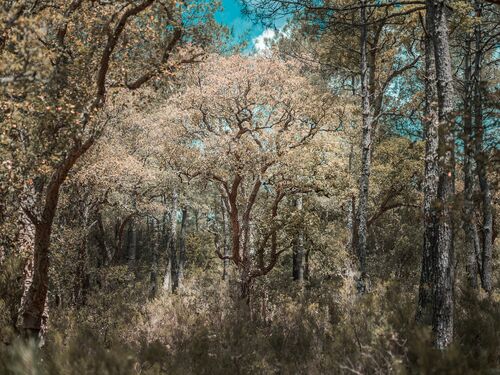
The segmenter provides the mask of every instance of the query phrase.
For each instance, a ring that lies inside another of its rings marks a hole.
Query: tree
[[[2,37],[0,63],[2,70],[2,94],[7,100],[3,104],[3,124],[11,152],[9,159],[20,172],[22,198],[30,195],[35,179],[40,181],[39,197],[33,201],[41,204],[31,205],[29,199],[20,202],[20,207],[34,225],[33,258],[33,275],[26,275],[30,281],[21,307],[19,327],[28,336],[38,336],[47,293],[50,238],[61,187],[75,164],[94,144],[108,121],[103,111],[109,92],[116,95],[115,86],[134,90],[163,73],[172,73],[174,55],[180,56],[177,61],[191,61],[200,54],[191,48],[184,54],[177,54],[177,47],[187,30],[195,27],[194,23],[185,28],[182,14],[188,3],[166,5],[154,0],[128,1],[117,3],[91,3],[75,0],[68,4],[62,1],[55,4],[47,2],[9,2],[4,9],[6,21]],[[24,49],[16,41],[23,40]]]
[[[217,253],[223,259],[229,259],[238,267],[241,286],[241,298],[248,301],[252,282],[257,277],[265,275],[273,269],[281,253],[289,248],[281,242],[279,232],[286,224],[280,216],[280,204],[287,196],[316,189],[321,185],[317,170],[326,168],[328,162],[327,149],[322,152],[312,145],[320,132],[332,126],[336,122],[335,103],[334,98],[298,75],[294,65],[259,57],[246,58],[239,56],[225,58],[211,57],[189,75],[187,87],[168,102],[167,108],[161,108],[159,114],[147,120],[162,123],[171,130],[167,150],[172,166],[191,178],[198,177],[215,184],[223,195],[225,213],[228,218],[232,251],[228,257],[221,248]],[[312,107],[301,99],[305,97],[314,98]]]

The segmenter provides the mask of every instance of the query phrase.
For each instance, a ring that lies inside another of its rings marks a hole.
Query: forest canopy
[[[4,0],[0,7],[0,374],[488,374],[500,370],[500,320],[498,214],[500,8],[494,1],[470,0],[371,1],[367,0],[213,0]],[[242,30],[243,25],[251,25],[248,36]]]

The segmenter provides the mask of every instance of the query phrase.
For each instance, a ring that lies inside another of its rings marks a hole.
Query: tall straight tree
[[[367,51],[368,45],[368,38],[366,8],[366,0],[360,0],[360,22],[361,26],[360,41],[360,62],[361,82],[362,114],[362,129],[361,152],[361,172],[359,180],[359,198],[357,218],[357,251],[360,267],[360,276],[358,288],[363,293],[366,289],[366,265],[367,231],[368,201],[372,146],[372,138],[373,116],[372,107],[370,103],[369,72]]]
[[[437,222],[435,242],[430,248],[435,251],[429,257],[431,261],[432,299],[432,325],[435,336],[435,344],[437,348],[443,349],[450,345],[453,339],[453,291],[454,283],[453,260],[453,233],[452,210],[454,190],[453,171],[454,136],[453,131],[453,83],[449,45],[448,24],[446,13],[446,5],[444,1],[427,0],[426,8],[433,48],[437,83],[438,123],[438,162],[439,174],[437,192],[437,198],[433,206],[436,211]],[[426,255],[425,251],[422,273],[430,271],[426,263]]]
[[[432,258],[436,251],[437,237],[436,239],[437,220],[435,207],[435,203],[437,198],[437,191],[439,174],[438,161],[438,125],[437,102],[437,93],[433,37],[433,23],[428,12],[425,18],[424,32],[425,36],[425,69],[424,73],[425,93],[424,127],[425,149],[424,188],[424,200],[423,204],[424,222],[424,232],[422,266],[416,319],[421,323],[430,325],[432,321],[432,291],[433,281]]]

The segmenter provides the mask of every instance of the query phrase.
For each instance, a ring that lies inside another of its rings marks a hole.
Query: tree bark
[[[163,290],[168,292],[172,292],[174,287],[174,282],[178,268],[177,267],[177,222],[178,200],[178,195],[176,190],[174,189],[172,197],[172,206],[170,218],[171,220],[170,224],[170,228],[169,239],[167,249],[166,269],[164,273],[163,286]]]
[[[453,293],[454,282],[453,263],[453,233],[452,210],[454,190],[453,185],[453,157],[454,149],[453,122],[453,80],[449,47],[448,24],[446,14],[446,5],[444,1],[427,0],[427,11],[431,13],[434,24],[433,40],[436,70],[438,102],[439,134],[438,152],[440,168],[438,186],[438,216],[437,249],[435,264],[433,300],[433,328],[435,335],[435,344],[437,348],[443,349],[449,346],[453,339],[453,312],[454,308]]]
[[[425,25],[425,111],[424,115],[425,149],[424,184],[423,188],[424,192],[423,212],[424,218],[424,237],[423,241],[421,274],[416,319],[419,323],[431,325],[432,318],[433,263],[432,258],[436,252],[437,238],[437,214],[436,210],[437,190],[439,174],[438,157],[438,125],[437,102],[437,93],[433,37],[433,24],[430,12],[427,11]]]
[[[360,38],[361,56],[360,62],[361,80],[362,110],[362,131],[361,154],[361,173],[359,181],[359,198],[357,220],[357,228],[358,232],[357,239],[357,253],[359,260],[360,272],[360,276],[358,284],[358,290],[363,293],[367,288],[366,281],[367,276],[366,263],[367,241],[367,217],[369,189],[369,183],[371,168],[372,135],[373,119],[373,115],[370,100],[369,78],[370,74],[368,66],[367,48],[368,44],[366,6],[366,0],[361,0],[360,14],[361,18],[361,34]]]
[[[56,212],[59,196],[60,189],[69,172],[80,156],[88,150],[94,142],[95,138],[90,138],[83,144],[79,145],[75,145],[66,157],[58,166],[53,173],[45,191],[43,203],[43,210],[39,218],[32,214],[29,219],[33,222],[35,230],[33,258],[33,281],[26,292],[22,305],[20,329],[24,336],[28,337],[39,338],[43,322],[43,314],[45,309],[49,277],[48,271],[49,263],[49,250],[52,225]]]

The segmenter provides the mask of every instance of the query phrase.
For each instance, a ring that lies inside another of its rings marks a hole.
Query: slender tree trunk
[[[152,230],[147,232],[149,233],[151,239],[149,242],[152,249],[151,265],[150,276],[150,286],[149,299],[151,300],[155,298],[158,294],[159,277],[160,261],[160,253],[159,255],[160,244],[162,240],[163,229],[158,222],[158,226],[153,221],[150,226],[148,218],[148,227]]]
[[[222,226],[222,233],[223,239],[222,237],[223,249],[224,253],[223,254],[224,258],[223,263],[223,269],[222,280],[228,280],[229,263],[230,249],[228,238],[230,232],[229,227],[229,223],[228,223],[226,211],[228,208],[225,206],[224,197],[221,196],[221,204]]]
[[[346,203],[347,211],[347,227],[349,234],[347,246],[348,251],[355,253],[356,249],[356,246],[354,238],[355,236],[355,197],[353,194]],[[348,174],[351,175],[353,171],[352,167],[354,156],[354,146],[351,142],[348,163]]]
[[[297,281],[301,284],[304,280],[305,276],[305,261],[304,242],[303,225],[301,221],[294,243],[293,250],[293,280]],[[303,200],[302,196],[298,196],[295,202],[296,204],[296,209],[299,215],[302,215],[303,205]]]
[[[425,147],[424,190],[423,215],[424,215],[424,232],[421,273],[418,304],[416,318],[419,323],[431,325],[432,319],[433,261],[433,257],[436,252],[437,238],[437,214],[436,210],[437,190],[439,174],[438,157],[438,125],[437,102],[437,93],[435,63],[433,41],[433,24],[429,12],[426,14],[425,29],[425,110],[424,117]]]
[[[474,28],[475,44],[474,73],[473,79],[474,93],[474,119],[476,147],[476,153],[475,157],[482,201],[482,236],[483,240],[481,276],[481,281],[483,289],[489,293],[492,291],[492,260],[493,238],[493,224],[492,197],[490,185],[487,176],[488,155],[485,149],[484,140],[485,134],[484,129],[482,107],[482,86],[481,79],[482,57],[481,45],[482,35],[481,24],[477,23]],[[481,4],[476,0],[475,5],[476,17],[481,17]]]
[[[178,202],[178,198],[177,191],[174,189],[172,199],[172,206],[170,218],[171,220],[170,224],[170,228],[169,239],[167,249],[167,258],[166,269],[164,275],[163,285],[163,289],[168,292],[172,292],[174,285],[173,285],[178,270],[177,263],[177,220]]]
[[[133,218],[132,218],[129,223],[128,232],[128,253],[127,255],[129,266],[134,266],[135,264],[136,259],[137,255],[137,230],[135,226],[136,222],[137,221]]]
[[[464,152],[464,200],[462,216],[464,235],[465,233],[466,265],[467,277],[469,286],[474,289],[478,288],[477,276],[479,271],[476,255],[481,251],[477,247],[479,244],[477,240],[477,229],[474,220],[474,207],[473,196],[475,181],[475,176],[473,164],[474,160],[474,142],[472,130],[472,95],[471,72],[471,39],[468,34],[466,42],[464,65],[464,89],[465,93],[463,122],[464,126],[463,132]]]
[[[178,290],[178,289],[182,289],[184,277],[184,271],[186,260],[185,241],[187,220],[188,216],[187,207],[183,207],[182,212],[182,216],[180,229],[179,236],[179,256],[178,269],[174,285],[174,292]]]
[[[361,79],[362,109],[362,127],[361,158],[361,173],[359,181],[359,196],[357,224],[358,233],[357,238],[357,254],[359,259],[360,269],[360,277],[358,285],[358,289],[362,292],[366,291],[367,287],[366,282],[367,275],[366,264],[367,242],[367,217],[369,189],[369,184],[371,165],[373,115],[370,100],[369,78],[370,74],[368,66],[367,46],[368,42],[366,7],[366,0],[361,0],[360,17],[361,15],[361,35],[360,39],[361,55],[360,63]]]
[[[453,313],[454,309],[453,292],[454,283],[453,264],[453,233],[452,210],[454,192],[453,187],[453,157],[454,149],[453,122],[453,80],[449,47],[448,24],[446,16],[446,5],[444,1],[437,1],[427,0],[427,11],[431,13],[434,24],[434,31],[433,36],[437,83],[439,130],[439,143],[438,147],[440,166],[438,186],[438,209],[439,220],[437,238],[437,250],[435,267],[433,326],[436,348],[443,349],[450,345],[453,339]]]

